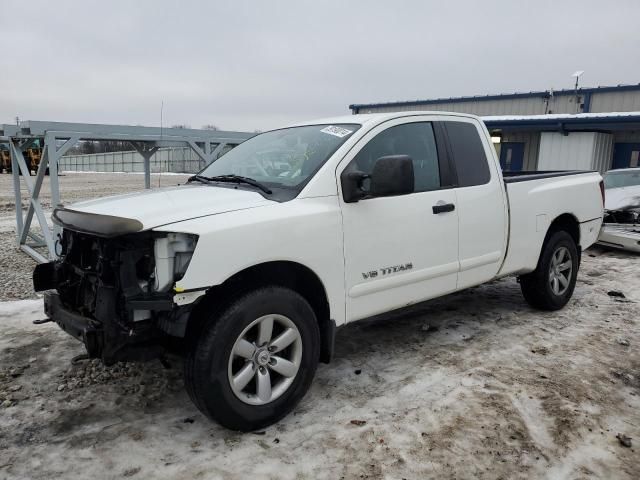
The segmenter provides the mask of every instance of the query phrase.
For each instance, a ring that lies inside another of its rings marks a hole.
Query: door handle
[[[440,204],[437,204],[432,207],[433,213],[433,214],[437,214],[451,212],[455,210],[455,205],[452,203],[444,203]]]

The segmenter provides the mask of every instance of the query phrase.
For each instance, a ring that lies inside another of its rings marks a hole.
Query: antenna
[[[547,91],[547,94],[544,99],[545,107],[544,113],[545,115],[549,113],[550,113],[549,107],[550,99],[552,99],[554,95],[554,92],[553,87],[549,87],[551,88]]]
[[[575,89],[576,109],[576,113],[580,113],[580,100],[578,92],[578,89],[580,77],[584,74],[584,70],[579,70],[575,72],[571,75],[571,76],[575,78]]]

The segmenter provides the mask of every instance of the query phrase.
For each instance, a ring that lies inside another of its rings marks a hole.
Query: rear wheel
[[[520,277],[521,290],[525,299],[532,307],[544,310],[558,310],[565,306],[571,297],[575,287],[579,265],[579,257],[577,247],[573,237],[564,231],[557,231],[550,234],[543,247],[536,270]]]
[[[271,425],[289,413],[308,390],[318,365],[320,340],[318,324],[313,310],[303,297],[289,289],[274,286],[260,288],[237,299],[219,314],[207,320],[199,337],[185,364],[185,384],[193,401],[204,414],[230,429],[248,431]]]

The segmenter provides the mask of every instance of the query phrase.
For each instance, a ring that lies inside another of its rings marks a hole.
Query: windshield
[[[361,125],[349,124],[329,125],[319,125],[295,127],[267,132],[256,136],[242,143],[222,156],[198,174],[209,178],[224,175],[237,175],[250,178],[270,187],[279,187],[299,190],[328,159]]]
[[[605,189],[615,188],[619,188],[623,187],[636,186],[640,185],[640,169],[636,169],[632,170],[615,172],[609,172],[605,174],[604,179]]]

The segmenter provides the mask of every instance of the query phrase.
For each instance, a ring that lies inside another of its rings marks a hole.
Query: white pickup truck
[[[533,307],[549,310],[563,308],[573,293],[582,251],[596,241],[603,218],[603,189],[600,175],[592,172],[542,172],[503,175],[486,127],[477,117],[454,113],[415,112],[349,116],[305,123],[263,133],[244,142],[194,176],[185,185],[79,203],[54,210],[53,219],[61,228],[58,260],[35,267],[34,288],[45,293],[45,312],[66,331],[83,341],[90,357],[100,358],[106,363],[153,358],[171,347],[185,354],[185,384],[193,401],[203,413],[231,429],[250,430],[269,425],[286,415],[308,390],[319,361],[331,360],[336,328],[352,322],[471,287],[507,275],[518,276],[524,297]]]

